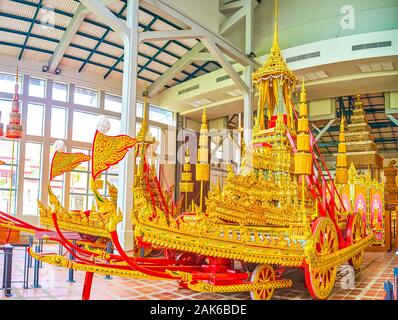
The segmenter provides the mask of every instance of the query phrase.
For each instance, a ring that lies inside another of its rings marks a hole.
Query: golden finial
[[[201,129],[207,129],[207,120],[206,107],[205,105],[202,113],[202,120]]]
[[[340,126],[340,133],[344,133],[345,124],[345,120],[344,116],[342,116]]]
[[[185,151],[185,156],[188,157],[190,156],[189,152],[189,148],[188,145]]]
[[[300,96],[300,101],[301,103],[305,103],[307,100],[306,94],[305,83],[304,77],[303,76],[302,83],[302,84]]]
[[[203,110],[202,117],[202,123],[207,123],[206,107],[205,105]]]
[[[252,74],[252,79],[254,83],[259,91],[259,100],[258,111],[259,129],[261,130],[265,129],[264,120],[263,122],[265,105],[266,96],[271,97],[268,101],[268,119],[273,115],[278,98],[278,91],[273,89],[283,85],[283,95],[289,94],[296,89],[295,88],[297,81],[295,76],[288,67],[282,56],[278,41],[278,1],[275,0],[274,21],[274,39],[270,55],[262,67]],[[290,105],[286,105],[288,117],[287,124],[290,125],[292,121],[293,115]]]
[[[361,96],[359,93],[357,96],[356,94],[356,99],[354,104],[356,109],[362,109],[362,105]]]
[[[18,85],[19,75],[19,68],[17,65],[16,72],[16,82]]]
[[[275,0],[274,3],[274,35],[272,51],[279,50],[278,39],[278,0]]]

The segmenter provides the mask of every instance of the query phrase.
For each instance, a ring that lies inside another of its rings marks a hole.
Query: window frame
[[[68,97],[67,101],[56,100],[52,99],[53,79],[41,79],[40,77],[25,75],[19,75],[20,81],[20,100],[22,123],[24,133],[23,138],[18,140],[18,151],[15,152],[15,158],[14,175],[16,179],[13,189],[15,196],[14,198],[16,211],[16,217],[22,218],[27,222],[34,224],[39,224],[39,214],[35,215],[22,215],[23,207],[23,195],[25,176],[25,159],[26,143],[41,143],[42,157],[40,167],[39,199],[45,206],[48,202],[47,186],[49,179],[49,170],[51,163],[50,150],[54,142],[59,139],[51,137],[51,118],[53,108],[66,109],[66,136],[64,140],[66,145],[65,152],[71,152],[73,148],[84,149],[91,149],[91,143],[85,142],[73,141],[72,136],[73,112],[76,111],[97,115],[103,115],[111,119],[121,120],[121,113],[105,109],[105,94],[118,95],[104,90],[87,88],[83,86],[73,84],[60,81],[54,82],[68,84]],[[44,106],[43,117],[43,131],[41,136],[27,135],[27,108],[28,104],[38,104]],[[97,107],[93,107],[77,104],[74,101],[75,86],[97,92]],[[45,97],[41,98],[28,95],[30,78],[40,79],[45,81]],[[63,174],[62,189],[63,206],[68,210],[71,207],[69,202],[71,193],[71,178],[70,173]],[[162,133],[162,139],[167,140],[167,135],[164,134],[169,127],[176,128],[166,124],[148,120],[149,125],[160,129]],[[8,101],[12,100],[13,94],[9,92],[2,92],[0,87],[0,99]],[[162,141],[161,144],[162,149],[157,149],[157,161],[161,161],[163,156],[163,150],[167,142]],[[113,178],[119,175],[115,172],[109,172],[107,171],[103,173],[103,178]],[[87,189],[87,205],[90,206],[92,193]],[[107,186],[104,186],[103,193],[107,196],[109,192]],[[142,117],[137,115],[136,119],[137,123],[142,122]],[[0,71],[1,74],[13,75],[10,73]],[[136,102],[142,104],[141,99]],[[4,116],[1,121],[4,123]],[[173,117],[175,120],[175,113]]]

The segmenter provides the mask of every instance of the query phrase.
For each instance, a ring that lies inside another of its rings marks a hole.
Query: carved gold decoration
[[[265,130],[264,113],[266,103],[268,107],[268,120],[273,115],[278,97],[278,87],[281,86],[287,110],[287,123],[290,127],[293,122],[293,116],[292,107],[289,100],[290,94],[294,91],[297,81],[295,76],[289,69],[281,54],[278,42],[278,11],[277,0],[275,0],[274,29],[274,37],[273,44],[270,55],[264,65],[252,75],[253,82],[256,86],[259,92],[258,113],[258,125],[260,130]]]
[[[137,142],[137,140],[126,135],[112,136],[108,136],[104,134],[97,130],[94,138],[92,150],[93,150],[92,161],[92,177],[95,179],[102,172],[108,169],[112,166],[120,162],[125,156],[129,149],[133,147]]]
[[[82,153],[67,153],[56,151],[53,157],[51,168],[50,176],[50,180],[66,172],[70,171],[74,169],[81,163],[90,160],[90,156],[86,155]]]
[[[60,228],[62,230],[77,232],[84,234],[106,238],[109,238],[109,228],[114,226],[114,224],[121,221],[121,213],[116,211],[116,203],[112,200],[106,199],[101,196],[96,188],[95,183],[91,180],[90,185],[95,197],[96,203],[96,207],[91,210],[86,212],[80,211],[69,211],[64,208],[52,191],[49,184],[48,188],[50,207],[45,207],[38,199],[38,206],[40,214],[40,222],[42,225],[52,227],[53,223],[52,214],[55,213],[57,217],[57,221]]]
[[[39,254],[34,252],[30,249],[30,254],[33,258],[46,263],[54,265],[60,267],[81,271],[88,272],[92,272],[104,275],[108,275],[124,277],[132,278],[145,279],[161,279],[140,272],[129,269],[124,269],[104,267],[96,265],[84,264],[69,260],[66,257],[54,254]]]

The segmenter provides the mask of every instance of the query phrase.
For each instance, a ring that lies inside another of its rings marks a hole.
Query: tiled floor
[[[128,279],[115,277],[107,280],[103,276],[95,275],[90,299],[103,299],[108,300],[129,299],[144,300],[169,299],[175,300],[224,299],[232,300],[243,299],[250,299],[249,293],[216,294],[212,293],[200,293],[178,288],[176,281],[161,281]],[[384,294],[383,285],[384,280],[393,280],[393,267],[398,267],[398,257],[394,251],[387,253],[365,253],[362,270],[355,275],[355,289],[342,289],[338,280],[330,299],[361,300],[371,300],[382,299]],[[68,270],[44,264],[40,272],[40,281],[41,288],[35,288],[23,289],[22,283],[13,282],[12,297],[6,298],[0,292],[0,299],[23,299],[67,300],[80,299],[84,280],[84,272],[75,272],[75,283],[67,282]],[[293,288],[276,290],[273,299],[312,299],[305,287],[303,273],[299,270],[290,270],[285,273],[285,278],[292,278],[294,283]],[[23,269],[23,259],[24,253],[23,249],[16,248],[14,256],[13,281],[22,281]],[[33,279],[33,269],[30,269],[29,284],[32,287]],[[0,271],[3,271],[3,256],[0,256]]]

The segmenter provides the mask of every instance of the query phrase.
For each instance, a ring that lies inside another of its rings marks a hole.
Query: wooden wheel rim
[[[313,232],[313,237],[312,252],[319,258],[332,254],[338,250],[338,235],[335,227],[331,219],[327,217],[322,217],[315,221]],[[307,286],[312,296],[317,299],[326,299],[330,294],[333,289],[337,274],[337,265],[320,269],[312,268],[311,265],[307,267],[306,274],[306,278]]]
[[[262,283],[271,282],[275,280],[275,273],[273,267],[269,265],[258,265],[254,270],[252,274],[251,281],[253,283]],[[255,290],[250,292],[251,298],[254,300],[270,300],[273,294],[275,289],[262,289],[258,290]]]
[[[353,219],[351,225],[350,223],[349,230],[350,234],[349,234],[351,245],[352,245],[359,241],[364,237],[365,237],[365,230],[363,222],[360,214],[356,214]],[[359,270],[363,260],[364,252],[362,249],[359,253],[349,260],[350,265],[353,266],[355,270]]]

